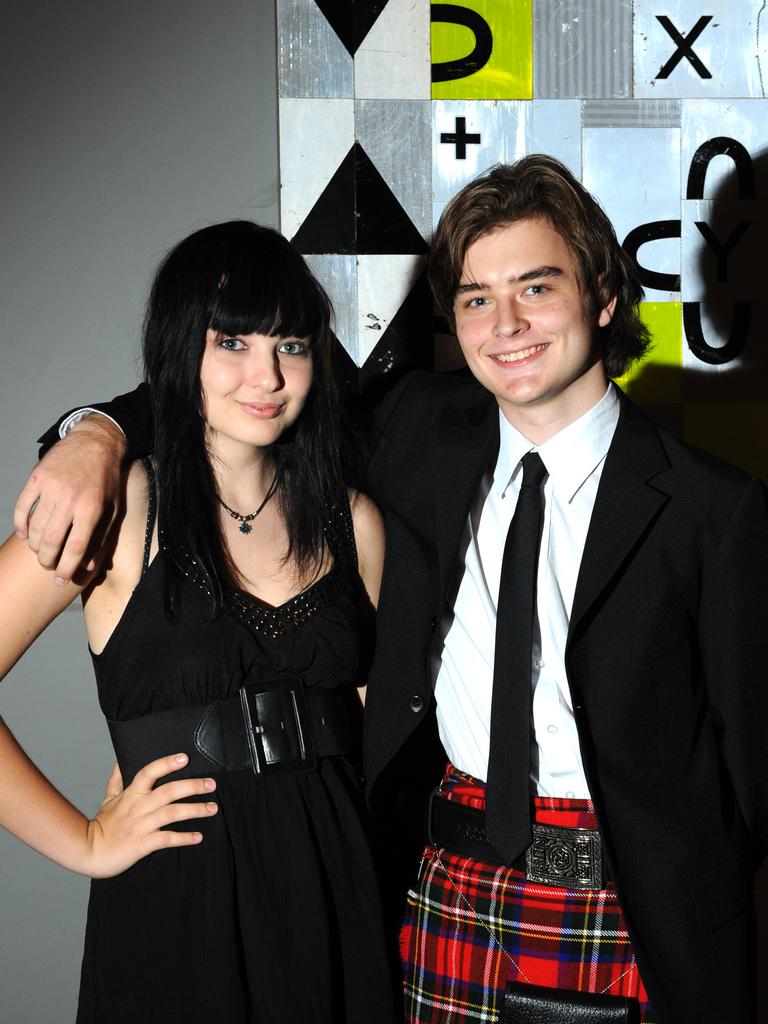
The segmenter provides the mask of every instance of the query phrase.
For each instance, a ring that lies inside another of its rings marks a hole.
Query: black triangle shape
[[[359,394],[359,369],[335,333],[332,332],[331,359],[332,373],[336,387],[342,399],[346,400],[350,396]]]
[[[355,154],[353,146],[339,166],[291,241],[302,254],[332,253],[345,254],[355,254],[357,228],[355,214]]]
[[[353,58],[357,50],[389,0],[315,0],[316,4],[350,54]]]
[[[357,254],[422,254],[428,251],[427,244],[359,142],[354,145],[356,156],[355,169],[357,229]]]
[[[427,252],[428,246],[360,144],[356,142],[347,154],[291,241],[302,254],[421,254]]]
[[[425,269],[417,278],[411,290],[372,351],[359,371],[359,389],[367,404],[376,404],[387,391],[406,373],[415,369],[431,371],[433,367],[434,349],[432,331],[433,301]]]

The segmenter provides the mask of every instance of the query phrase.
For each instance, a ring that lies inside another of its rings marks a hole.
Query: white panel
[[[390,0],[356,52],[354,66],[354,85],[356,98],[396,99],[429,99],[431,90],[430,71],[430,8],[427,2],[416,3],[411,0]]]
[[[498,162],[512,162],[526,154],[533,104],[523,101],[446,101],[433,101],[433,219],[434,223],[450,197],[471,179]],[[464,145],[465,157],[460,159],[460,147],[454,143],[441,141],[441,136],[457,134],[457,121],[464,117],[464,134],[468,136],[480,136],[480,142],[466,141]]]
[[[328,293],[334,307],[335,317],[334,329],[337,337],[355,363],[360,366],[358,358],[356,280],[357,272],[355,255],[315,254],[304,257],[315,275]]]
[[[342,161],[354,143],[354,101],[350,99],[332,100],[281,99],[279,103],[280,131],[281,229],[285,237],[292,238]]]
[[[685,301],[699,301],[727,295],[729,300],[753,300],[764,293],[766,276],[763,253],[766,236],[768,212],[764,201],[724,199],[699,201],[691,200],[683,202],[682,240],[683,262],[682,296]],[[716,257],[718,247],[722,256],[719,265]],[[706,225],[704,232],[696,224]],[[708,242],[707,235],[711,232],[712,240]]]
[[[396,101],[384,100],[366,100],[355,103],[355,129],[358,140],[422,236],[426,238],[430,231],[431,184],[431,162],[430,141],[431,121],[429,100]]]
[[[765,153],[768,142],[768,100],[688,100],[683,102],[682,117],[682,155],[683,195],[692,160],[698,149],[709,140],[725,136],[735,139],[761,165],[765,165]],[[733,179],[734,162],[723,155],[712,160],[707,170],[704,196],[710,199],[726,183],[726,179]],[[736,192],[735,185],[730,186],[730,195],[735,198]]]
[[[768,52],[765,38],[768,33],[768,15],[761,9],[766,5],[760,0],[707,0],[706,4],[698,0],[635,0],[634,49],[636,97],[674,97],[762,96],[768,77]],[[710,74],[711,78],[701,77],[688,57],[684,56],[663,80],[656,77],[678,49],[678,44],[657,17],[665,16],[682,37],[688,37],[702,16],[712,17],[696,39],[686,43]]]
[[[527,145],[527,152],[548,154],[557,158],[565,164],[577,178],[581,178],[582,165],[581,142],[581,100],[535,100],[531,103],[533,114],[530,135]]]
[[[599,200],[612,222],[620,242],[637,226],[662,220],[679,220],[681,213],[680,188],[680,130],[669,128],[620,129],[583,129],[583,184]],[[652,271],[680,275],[681,248],[679,237],[648,242],[638,250],[638,262]],[[646,300],[651,301],[677,300],[680,294],[646,288]]]
[[[353,59],[313,0],[277,0],[278,80],[279,96],[283,98],[336,98],[353,96]]]
[[[414,285],[424,266],[423,257],[408,255],[360,255],[358,259],[358,318],[357,365],[361,366],[381,339],[385,330],[389,325]]]

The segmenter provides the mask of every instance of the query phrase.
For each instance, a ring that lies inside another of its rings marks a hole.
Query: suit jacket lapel
[[[580,623],[638,542],[645,530],[668,500],[668,495],[653,480],[670,465],[654,424],[634,407],[629,400],[621,396],[621,409],[618,423],[604,466],[585,544],[574,598],[569,631],[569,643],[577,633]]]
[[[484,471],[496,454],[499,446],[498,407],[492,396],[482,389],[468,401],[448,401],[443,408],[437,427],[438,472],[435,497],[437,537],[442,596],[444,597],[456,569],[456,559],[471,503],[477,493]]]

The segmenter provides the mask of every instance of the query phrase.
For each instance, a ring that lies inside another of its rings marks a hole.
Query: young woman
[[[329,302],[299,255],[277,233],[250,223],[234,222],[203,229],[181,242],[163,261],[152,287],[144,330],[144,360],[156,420],[153,461],[133,463],[109,559],[88,578],[56,588],[23,541],[12,537],[0,550],[0,670],[5,674],[52,618],[81,593],[99,695],[121,766],[95,819],[89,821],[46,782],[0,722],[0,824],[53,860],[92,877],[78,1022],[197,1021],[336,1024],[391,1021],[393,1010],[378,900],[354,761],[356,687],[364,678],[383,554],[383,529],[377,509],[364,495],[347,491],[342,472],[341,440],[329,362]]]

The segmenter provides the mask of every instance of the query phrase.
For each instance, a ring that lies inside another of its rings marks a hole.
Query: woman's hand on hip
[[[218,805],[209,801],[179,802],[186,798],[209,794],[215,790],[217,784],[211,778],[175,780],[153,788],[162,777],[183,767],[189,761],[185,754],[177,754],[155,760],[140,770],[128,787],[124,787],[120,770],[116,764],[108,781],[104,799],[99,810],[88,826],[89,862],[84,872],[94,878],[110,877],[122,872],[150,853],[173,847],[196,845],[204,838],[199,831],[165,830],[165,826],[179,822],[211,817],[217,813]]]

